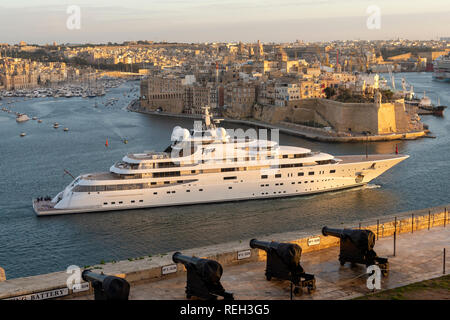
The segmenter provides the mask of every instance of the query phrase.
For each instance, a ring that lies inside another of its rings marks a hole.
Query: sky
[[[145,40],[179,42],[255,42],[259,40],[263,42],[319,41],[364,39],[371,40],[399,38],[417,40],[437,39],[441,37],[450,37],[450,0],[271,0],[89,0],[0,0],[0,43],[17,43],[21,41],[38,44],[56,43],[94,43],[121,42],[129,40]],[[78,6],[80,10],[80,29],[71,29],[67,28],[67,20],[74,21],[72,14],[67,12],[68,6]],[[379,28],[368,28],[367,21],[378,22]],[[374,5],[380,14],[378,20],[374,9]]]

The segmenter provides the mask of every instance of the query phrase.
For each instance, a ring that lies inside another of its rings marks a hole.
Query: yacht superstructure
[[[190,204],[270,198],[303,195],[342,189],[364,185],[401,161],[405,160],[409,156],[396,154],[340,156],[337,158],[332,155],[294,146],[280,146],[277,142],[249,137],[231,137],[225,129],[215,125],[220,121],[213,121],[206,108],[203,124],[190,131],[176,126],[171,135],[172,144],[163,152],[148,152],[137,154],[129,154],[110,168],[109,172],[80,175],[62,191],[52,199],[33,199],[33,207],[37,215],[48,215],[129,209]]]

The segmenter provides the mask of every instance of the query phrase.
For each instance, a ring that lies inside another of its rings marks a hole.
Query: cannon
[[[85,281],[90,282],[94,290],[94,294],[95,300],[128,300],[129,293],[130,287],[129,283],[124,279],[114,276],[102,274],[95,273],[88,269],[83,271],[82,275],[82,279]]]
[[[179,252],[173,253],[172,260],[176,263],[181,263],[186,267],[187,271],[186,298],[190,299],[194,296],[203,300],[216,300],[220,296],[224,298],[224,300],[234,300],[233,294],[226,291],[221,284],[220,280],[223,273],[223,267],[216,261],[183,255]]]
[[[302,250],[300,246],[296,244],[260,241],[253,238],[250,242],[250,247],[266,251],[267,255],[266,268],[265,276],[269,282],[273,277],[284,280],[289,280],[294,286],[294,293],[296,294],[303,293],[303,288],[307,287],[308,293],[313,292],[316,288],[314,275],[305,273],[300,263],[301,254]]]
[[[389,266],[387,258],[378,257],[376,253],[373,249],[375,244],[375,235],[371,230],[348,229],[336,229],[325,227],[322,228],[322,234],[325,236],[332,236],[340,238],[340,248],[339,261],[342,266],[347,262],[354,264],[363,264],[367,267],[371,265],[378,265],[382,272],[383,276],[387,276],[389,271]]]

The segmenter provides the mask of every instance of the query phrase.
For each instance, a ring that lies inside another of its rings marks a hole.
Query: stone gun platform
[[[393,256],[393,236],[387,237],[378,240],[374,248],[378,256],[389,258],[390,271],[388,276],[382,278],[381,289],[389,289],[440,276],[443,272],[443,248],[450,248],[450,226],[445,227],[441,226],[430,230],[422,230],[411,233],[403,233],[397,236],[396,245],[396,257]],[[348,263],[344,266],[340,266],[338,259],[339,247],[332,247],[321,250],[303,253],[301,263],[307,273],[315,274],[317,290],[310,295],[306,291],[301,295],[294,295],[293,299],[350,299],[373,292],[366,287],[367,277],[365,266],[359,265],[352,267]],[[254,300],[285,300],[290,299],[290,284],[286,281],[267,281],[264,276],[265,262],[259,261],[225,267],[221,282],[226,290],[234,293],[235,299]],[[185,300],[186,274],[180,274],[175,277],[162,280],[132,285],[130,293],[130,299],[141,300]],[[74,298],[92,300],[94,295],[88,295]]]

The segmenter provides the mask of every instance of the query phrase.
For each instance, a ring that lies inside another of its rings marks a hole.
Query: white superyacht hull
[[[409,156],[395,155],[370,155],[367,159],[365,155],[355,156],[339,156],[342,161],[337,164],[328,164],[308,167],[269,169],[263,171],[269,178],[261,179],[261,171],[257,170],[252,171],[224,172],[204,175],[194,182],[143,189],[116,191],[90,192],[72,192],[64,197],[64,202],[59,204],[59,208],[55,208],[50,201],[33,201],[33,208],[37,215],[43,216],[63,214],[136,209],[167,206],[186,205],[208,203],[285,197],[307,195],[344,189],[365,185],[401,161],[405,160]],[[224,177],[234,175],[236,180],[224,181]],[[281,178],[275,178],[275,174],[281,174]],[[303,175],[299,176],[302,171]]]

